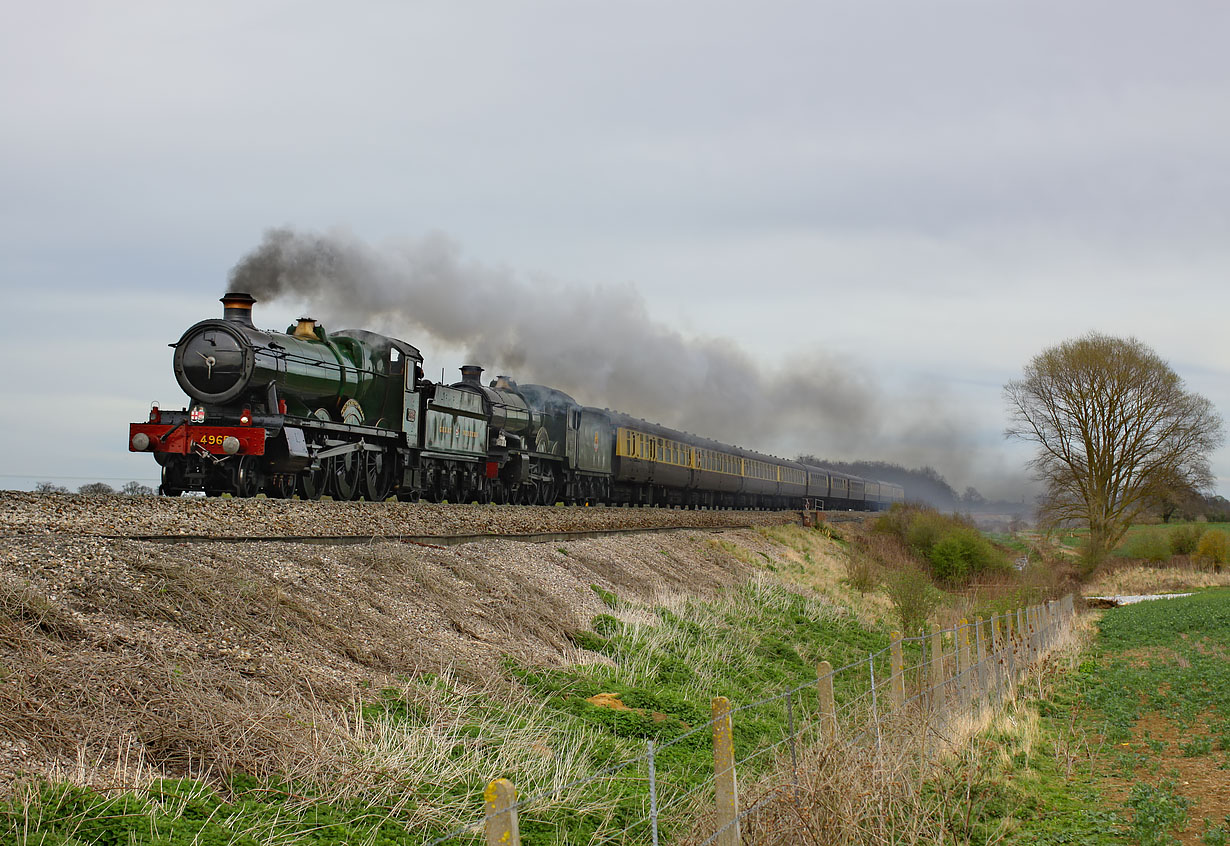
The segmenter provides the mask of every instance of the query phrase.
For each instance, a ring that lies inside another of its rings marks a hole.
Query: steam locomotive
[[[223,317],[195,323],[174,345],[173,373],[193,404],[177,412],[152,406],[147,422],[130,424],[129,451],[151,453],[161,467],[160,493],[176,497],[187,491],[248,497],[263,493],[272,498],[386,499],[525,504],[591,503],[723,508],[800,508],[806,503],[829,509],[881,510],[904,498],[901,486],[851,476],[731,446],[607,409],[583,406],[559,390],[539,385],[520,385],[504,375],[483,386],[481,366],[464,366],[455,385],[436,384],[424,378],[420,350],[404,341],[361,330],[328,331],[311,318],[302,318],[283,333],[257,329],[251,319],[254,297],[234,291],[222,297]]]

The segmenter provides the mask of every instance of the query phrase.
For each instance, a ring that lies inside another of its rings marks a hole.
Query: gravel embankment
[[[537,666],[597,659],[578,650],[570,636],[611,610],[598,589],[641,604],[678,596],[705,597],[752,577],[762,556],[770,566],[784,548],[754,530],[629,535],[537,543],[493,539],[453,546],[373,542],[342,546],[274,541],[150,543],[130,537],[151,534],[283,536],[557,531],[641,526],[755,524],[795,519],[798,515],[635,509],[516,508],[40,495],[0,493],[0,756],[0,793],[23,773],[98,785],[140,783],[151,776],[239,770],[270,776],[286,761],[333,779],[354,748],[346,733],[357,704],[422,673],[444,674],[467,685],[493,684],[507,655]]]
[[[348,502],[213,498],[68,495],[0,492],[0,536],[56,535],[63,534],[126,537],[168,535],[215,537],[384,537],[406,535],[527,534],[531,533],[674,527],[702,528],[769,525],[798,520],[796,512],[701,511],[643,508],[598,508]]]

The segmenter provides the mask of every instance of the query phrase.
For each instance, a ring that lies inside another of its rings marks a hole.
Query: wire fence
[[[538,812],[575,790],[621,779],[635,779],[648,785],[644,802],[630,822],[590,839],[591,844],[653,844],[664,842],[663,820],[713,816],[713,832],[695,841],[698,845],[739,846],[742,823],[775,800],[798,791],[800,751],[824,744],[880,745],[893,741],[884,725],[907,715],[922,716],[925,730],[937,737],[950,736],[948,726],[986,712],[1013,698],[1024,673],[1047,655],[1070,629],[1076,614],[1072,595],[1063,598],[912,637],[893,633],[889,647],[835,669],[824,661],[817,666],[816,679],[755,701],[734,706],[725,696],[712,699],[712,719],[664,742],[647,741],[644,754],[620,761],[586,777],[522,798],[506,778],[489,783],[484,792],[484,810],[474,820],[430,841],[427,846],[478,843],[520,845],[520,814],[530,808]],[[713,772],[694,784],[664,781],[658,763],[676,747],[703,733],[712,737]],[[788,780],[744,807],[740,802],[737,773],[754,769],[767,758],[790,763]],[[786,718],[783,736],[764,738],[741,757],[736,757],[735,724],[769,708],[784,708]]]

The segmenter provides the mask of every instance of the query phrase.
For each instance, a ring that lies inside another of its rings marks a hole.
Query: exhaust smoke
[[[631,285],[579,285],[526,276],[465,259],[457,243],[441,233],[372,245],[341,229],[318,233],[277,227],[230,271],[230,286],[263,300],[293,299],[328,317],[327,325],[376,329],[423,347],[422,335],[466,353],[466,361],[480,363],[491,373],[510,373],[521,383],[535,382],[562,389],[584,404],[609,407],[693,433],[787,457],[805,453],[864,456],[902,462],[937,463],[967,469],[970,440],[952,409],[938,416],[934,407],[914,412],[885,401],[857,363],[821,350],[800,350],[787,365],[769,368],[758,363],[732,339],[687,337],[652,317],[640,292]],[[912,456],[906,434],[922,435],[929,448]],[[944,456],[934,455],[937,440],[945,442]]]

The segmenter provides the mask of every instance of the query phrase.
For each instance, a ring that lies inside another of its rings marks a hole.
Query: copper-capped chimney
[[[250,294],[243,292],[228,292],[219,300],[224,306],[223,320],[235,322],[254,328],[251,315],[253,305],[256,301]]]
[[[462,376],[462,382],[468,384],[477,386],[481,386],[480,378],[483,371],[483,367],[476,365],[464,365],[460,368]]]

